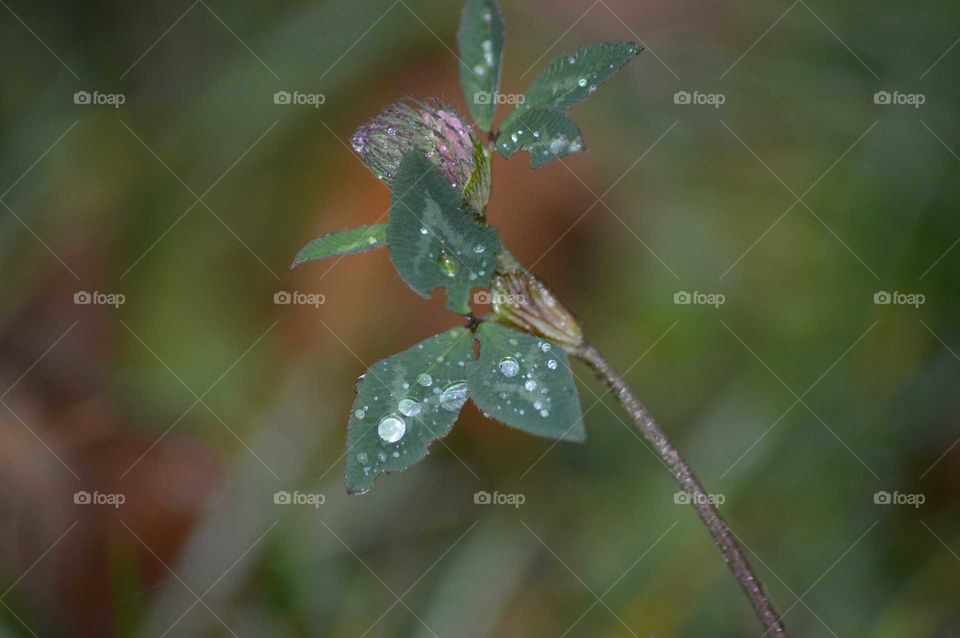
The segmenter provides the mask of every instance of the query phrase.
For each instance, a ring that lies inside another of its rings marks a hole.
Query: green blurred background
[[[355,379],[368,365],[460,321],[400,283],[384,251],[287,270],[295,251],[317,234],[378,220],[390,198],[345,143],[355,128],[400,96],[440,96],[464,111],[453,53],[460,3],[419,0],[356,2],[34,3],[4,0],[0,9],[0,186],[0,389],[0,589],[1,636],[760,636],[753,614],[691,507],[675,504],[673,480],[586,369],[576,367],[589,433],[587,445],[555,444],[490,423],[468,406],[454,432],[427,460],[401,475],[383,477],[368,496],[347,497],[342,481],[345,426]],[[947,3],[663,2],[530,0],[502,3],[507,32],[503,92],[519,93],[557,54],[601,39],[640,39],[649,49],[574,112],[590,151],[531,173],[524,157],[496,161],[490,216],[508,245],[578,312],[591,339],[626,376],[713,493],[795,636],[960,636],[957,412],[960,340],[958,309],[960,160],[958,8]],[[524,495],[522,507],[474,505],[480,490]],[[278,290],[323,294],[318,307],[273,304]],[[274,504],[277,491],[325,495],[320,507]],[[274,104],[276,91],[324,94],[321,106]],[[74,504],[77,491],[124,495],[121,506]],[[682,291],[723,294],[720,307],[673,303]],[[721,106],[674,103],[677,90],[725,96]],[[124,295],[120,307],[73,303],[83,291]],[[922,306],[873,303],[883,291],[922,294]],[[121,106],[74,103],[77,91],[124,96]],[[922,496],[923,505],[875,504],[877,491]],[[877,91],[925,97],[922,106],[875,103]]]

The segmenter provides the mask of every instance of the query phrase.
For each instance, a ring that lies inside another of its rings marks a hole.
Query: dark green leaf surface
[[[347,255],[369,251],[383,246],[386,242],[386,224],[376,224],[378,225],[365,226],[331,233],[312,240],[297,255],[291,267],[296,267],[305,262],[335,256]]]
[[[485,131],[491,130],[496,106],[496,95],[499,89],[499,85],[504,37],[503,23],[499,9],[495,0],[467,0],[461,18],[458,40],[460,55],[460,82],[470,113],[479,128]]]
[[[471,398],[483,412],[515,428],[543,437],[580,442],[585,441],[586,435],[576,387],[566,354],[560,348],[529,334],[517,332],[496,323],[484,322],[478,328],[476,333],[480,344],[480,359],[468,365],[468,383]]]
[[[490,282],[499,250],[499,241],[495,230],[478,222],[476,216],[470,212],[460,193],[447,182],[438,168],[419,151],[411,151],[402,160],[393,185],[391,206],[387,234],[391,260],[402,279],[421,296],[428,298],[435,287],[447,290],[447,309],[460,314],[469,312],[469,293],[473,287],[487,287]]]
[[[346,462],[346,486],[350,493],[363,493],[371,488],[378,474],[401,471],[425,457],[431,442],[449,433],[467,397],[466,366],[474,359],[473,336],[465,328],[457,328],[431,338],[407,350],[380,361],[372,366],[362,378],[349,420]]]
[[[509,127],[502,129],[496,145],[503,156],[508,158],[519,150],[529,151],[532,168],[536,168],[559,157],[581,151],[583,147],[583,141],[579,130],[575,123],[561,111],[547,107],[536,107],[526,111],[512,121]]]
[[[602,83],[611,78],[620,68],[641,51],[640,47],[631,42],[605,42],[586,47],[559,57],[533,82],[525,93],[525,101],[513,111],[504,123],[504,129],[511,125],[523,112],[539,106],[551,107],[563,111],[581,102],[594,93]]]

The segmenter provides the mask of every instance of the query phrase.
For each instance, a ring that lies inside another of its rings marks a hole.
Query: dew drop
[[[414,417],[420,414],[422,409],[420,404],[416,401],[411,399],[405,398],[398,402],[398,409],[403,416]]]
[[[578,86],[582,88],[587,86],[587,80],[583,78],[582,77],[579,81],[578,79]]]
[[[433,382],[432,378],[429,374],[423,373],[417,377],[417,383],[423,387],[427,387],[431,386]]]
[[[551,347],[552,347],[550,343],[546,342],[541,342],[540,344],[540,348],[542,352],[546,352],[550,351]]]
[[[361,452],[356,455],[357,461],[362,465],[367,465],[369,462],[369,455],[365,452]]]
[[[537,386],[537,382],[532,379],[531,379],[527,381],[526,382],[524,386],[527,391],[531,391],[531,392],[535,390]]]
[[[423,235],[425,235],[429,234],[429,230],[425,227],[421,227],[420,229],[420,233]]]
[[[460,268],[460,263],[445,251],[442,251],[439,260],[439,265],[442,272],[445,276],[452,278],[456,276]]]
[[[468,385],[464,382],[456,382],[445,388],[439,397],[439,401],[442,408],[450,412],[458,412],[462,407],[466,401],[468,396]]]
[[[549,416],[549,411],[545,409],[541,409],[543,410],[540,410],[540,416],[544,418],[545,418]]]
[[[552,359],[550,359],[547,363],[547,367],[551,370],[556,370],[558,365],[556,360]]]
[[[381,439],[389,443],[395,443],[401,439],[404,435],[406,430],[406,424],[402,419],[394,415],[389,415],[382,418],[378,425],[378,434]]]
[[[365,411],[362,409],[359,409],[355,410],[354,415],[357,419],[363,419],[365,416]]]
[[[516,376],[519,371],[519,365],[517,361],[511,357],[505,357],[498,363],[499,371],[508,378]]]
[[[380,462],[385,462],[388,458],[387,454],[383,451],[379,451],[377,455],[378,458]]]
[[[473,252],[477,254],[481,254],[485,252],[485,246],[481,244],[478,244],[474,247]]]

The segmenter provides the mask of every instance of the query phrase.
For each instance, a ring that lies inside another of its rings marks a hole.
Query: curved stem
[[[748,598],[766,631],[765,636],[788,637],[787,630],[766,594],[730,530],[700,483],[679,453],[628,386],[623,378],[602,356],[591,344],[584,344],[573,352],[594,369],[616,394],[621,405],[631,417],[640,431],[674,475],[681,489],[690,495],[692,504],[703,521]]]

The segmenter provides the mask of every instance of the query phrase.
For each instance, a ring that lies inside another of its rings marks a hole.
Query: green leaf
[[[483,412],[515,428],[546,438],[583,442],[586,437],[577,391],[566,354],[557,346],[531,335],[514,331],[496,323],[484,322],[478,328],[476,333],[480,344],[480,357],[478,361],[468,365],[467,379],[471,398]]]
[[[510,126],[524,112],[538,106],[545,106],[564,111],[581,102],[594,93],[602,83],[610,78],[642,49],[632,42],[605,42],[586,47],[559,57],[533,82],[525,93],[525,99],[505,120],[503,128]]]
[[[508,158],[519,150],[529,151],[532,168],[536,168],[557,158],[583,150],[583,143],[580,131],[575,123],[561,111],[547,107],[536,107],[522,113],[506,128],[501,131],[497,143],[497,148],[504,157]]]
[[[401,278],[417,293],[428,299],[435,288],[445,288],[447,292],[447,309],[460,314],[469,312],[469,293],[473,287],[489,287],[499,249],[498,235],[494,229],[479,223],[464,201],[460,193],[448,183],[438,168],[420,151],[415,150],[408,153],[401,162],[394,181],[387,235],[391,259]]]
[[[431,441],[448,435],[467,397],[466,367],[474,358],[473,337],[465,328],[457,328],[433,337],[407,350],[382,360],[373,365],[361,379],[348,424],[348,440],[346,458],[346,486],[349,493],[363,493],[371,488],[378,474],[404,470],[425,457]]]
[[[467,0],[462,13],[458,38],[460,54],[460,83],[471,115],[478,126],[485,131],[491,130],[496,107],[496,98],[499,86],[504,38],[503,22],[496,0]]]
[[[365,252],[382,247],[386,242],[386,224],[376,224],[378,225],[365,226],[331,233],[317,238],[308,243],[297,255],[291,267],[294,268],[306,262],[334,256],[339,256]]]

